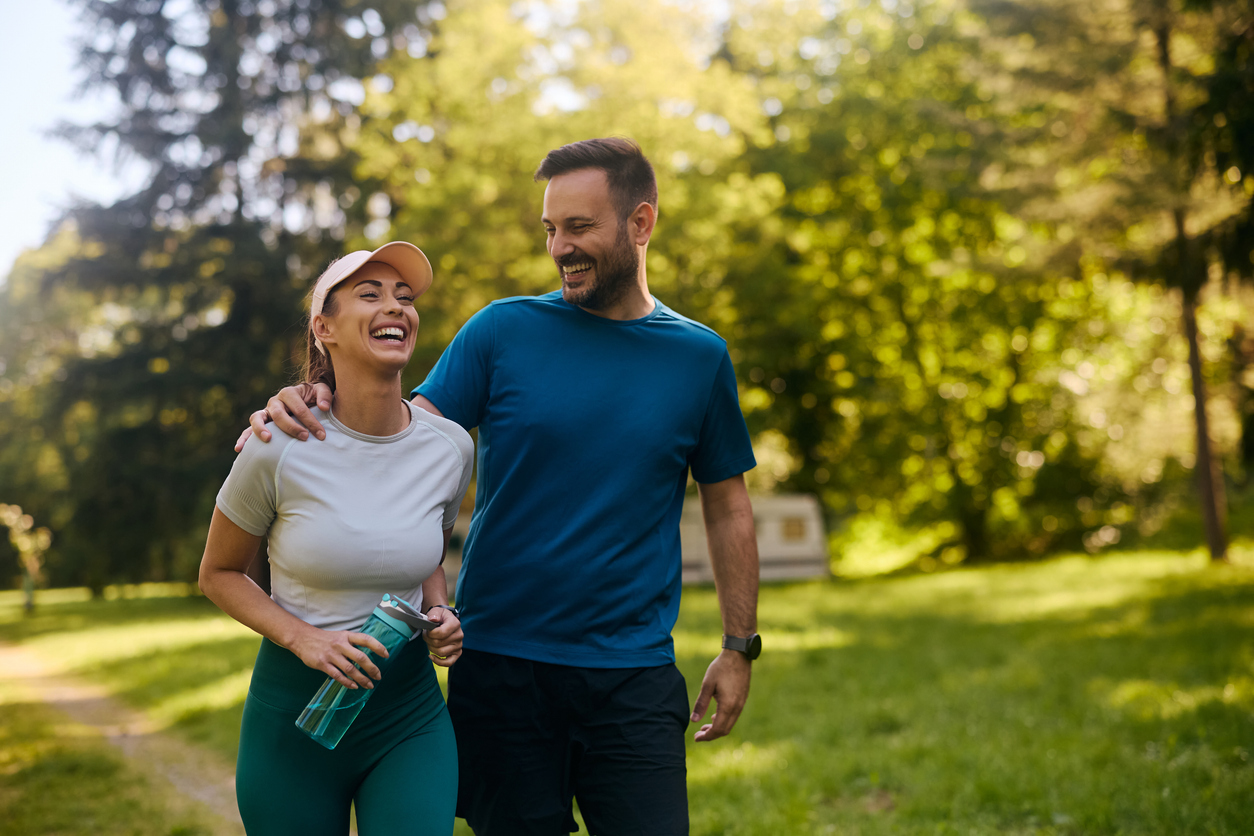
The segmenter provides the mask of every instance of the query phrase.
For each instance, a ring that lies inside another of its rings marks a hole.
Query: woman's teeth
[[[404,340],[404,334],[401,328],[393,327],[384,327],[371,332],[372,338],[395,340]]]

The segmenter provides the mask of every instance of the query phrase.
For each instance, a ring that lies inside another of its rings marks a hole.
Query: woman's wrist
[[[439,608],[443,608],[447,610],[460,620],[460,609],[448,604],[434,604],[424,610],[424,614],[429,613],[432,609]]]

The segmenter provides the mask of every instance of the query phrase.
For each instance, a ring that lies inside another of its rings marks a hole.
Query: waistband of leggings
[[[293,711],[301,711],[329,676],[325,673],[308,667],[293,653],[263,637],[253,671],[249,692],[252,696],[276,708]],[[375,682],[374,692],[363,709],[363,713],[384,710],[439,691],[439,686],[422,638],[416,638],[399,653],[395,653],[381,668],[382,679]]]

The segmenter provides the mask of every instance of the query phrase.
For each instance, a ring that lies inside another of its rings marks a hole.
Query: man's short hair
[[[558,175],[589,168],[601,169],[606,173],[611,201],[618,214],[620,221],[626,218],[642,203],[648,202],[656,211],[658,204],[658,192],[654,170],[638,144],[630,139],[617,137],[584,140],[569,144],[549,152],[534,174],[534,181],[549,180]]]

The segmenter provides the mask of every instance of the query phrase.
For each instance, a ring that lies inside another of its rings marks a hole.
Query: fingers
[[[438,655],[434,652],[428,653],[433,663],[442,667],[451,667],[463,653],[459,645],[456,650],[451,651],[445,655]]]
[[[711,740],[717,739],[717,736],[712,736],[711,731],[713,727],[712,724],[705,724],[694,735],[694,739],[698,742],[707,742]]]
[[[700,730],[696,739],[701,740],[712,740],[725,736],[730,733],[743,709],[743,702],[736,703],[725,700],[718,703],[717,710],[712,718],[712,723]]]
[[[346,635],[348,642],[359,647],[366,647],[377,655],[385,659],[390,657],[390,653],[384,645],[375,638],[366,634],[360,633],[347,633]]]
[[[339,670],[341,674],[351,680],[353,684],[351,687],[357,687],[369,690],[375,686],[372,679],[376,680],[381,678],[377,668],[366,658],[364,653],[355,650],[337,658],[332,665]],[[374,674],[369,675],[358,667],[374,670]]]
[[[691,722],[699,722],[706,715],[711,698],[717,703],[717,709],[709,723],[702,726],[693,737],[698,742],[711,741],[725,736],[732,730],[744,707],[748,696],[751,671],[748,661],[738,656],[729,656],[725,650],[710,666],[706,673],[691,718]]]
[[[452,635],[445,637],[435,636],[428,634],[425,638],[430,653],[442,657],[446,657],[455,652],[460,652],[463,641],[463,634],[459,627]]]
[[[699,722],[705,715],[714,690],[714,684],[708,674],[703,680],[702,686],[694,706],[690,721],[694,723]]]
[[[426,632],[423,637],[428,646],[429,655],[435,664],[445,667],[451,666],[462,653],[463,632],[458,618],[447,609],[434,607],[427,612],[427,617],[441,625]]]
[[[252,433],[257,435],[260,440],[267,442],[271,439],[272,435],[266,424],[270,419],[266,410],[260,410],[250,414],[250,425],[249,429]]]
[[[318,407],[324,411],[329,411],[332,404],[333,391],[329,386],[324,383],[316,383],[311,386],[311,397],[316,400]],[[306,402],[311,402],[307,397]]]
[[[311,429],[319,439],[325,439],[325,431],[301,398],[300,393],[309,387],[301,385],[303,387],[287,387],[268,401],[266,410],[274,422],[275,426],[287,434],[302,441],[308,440]]]

